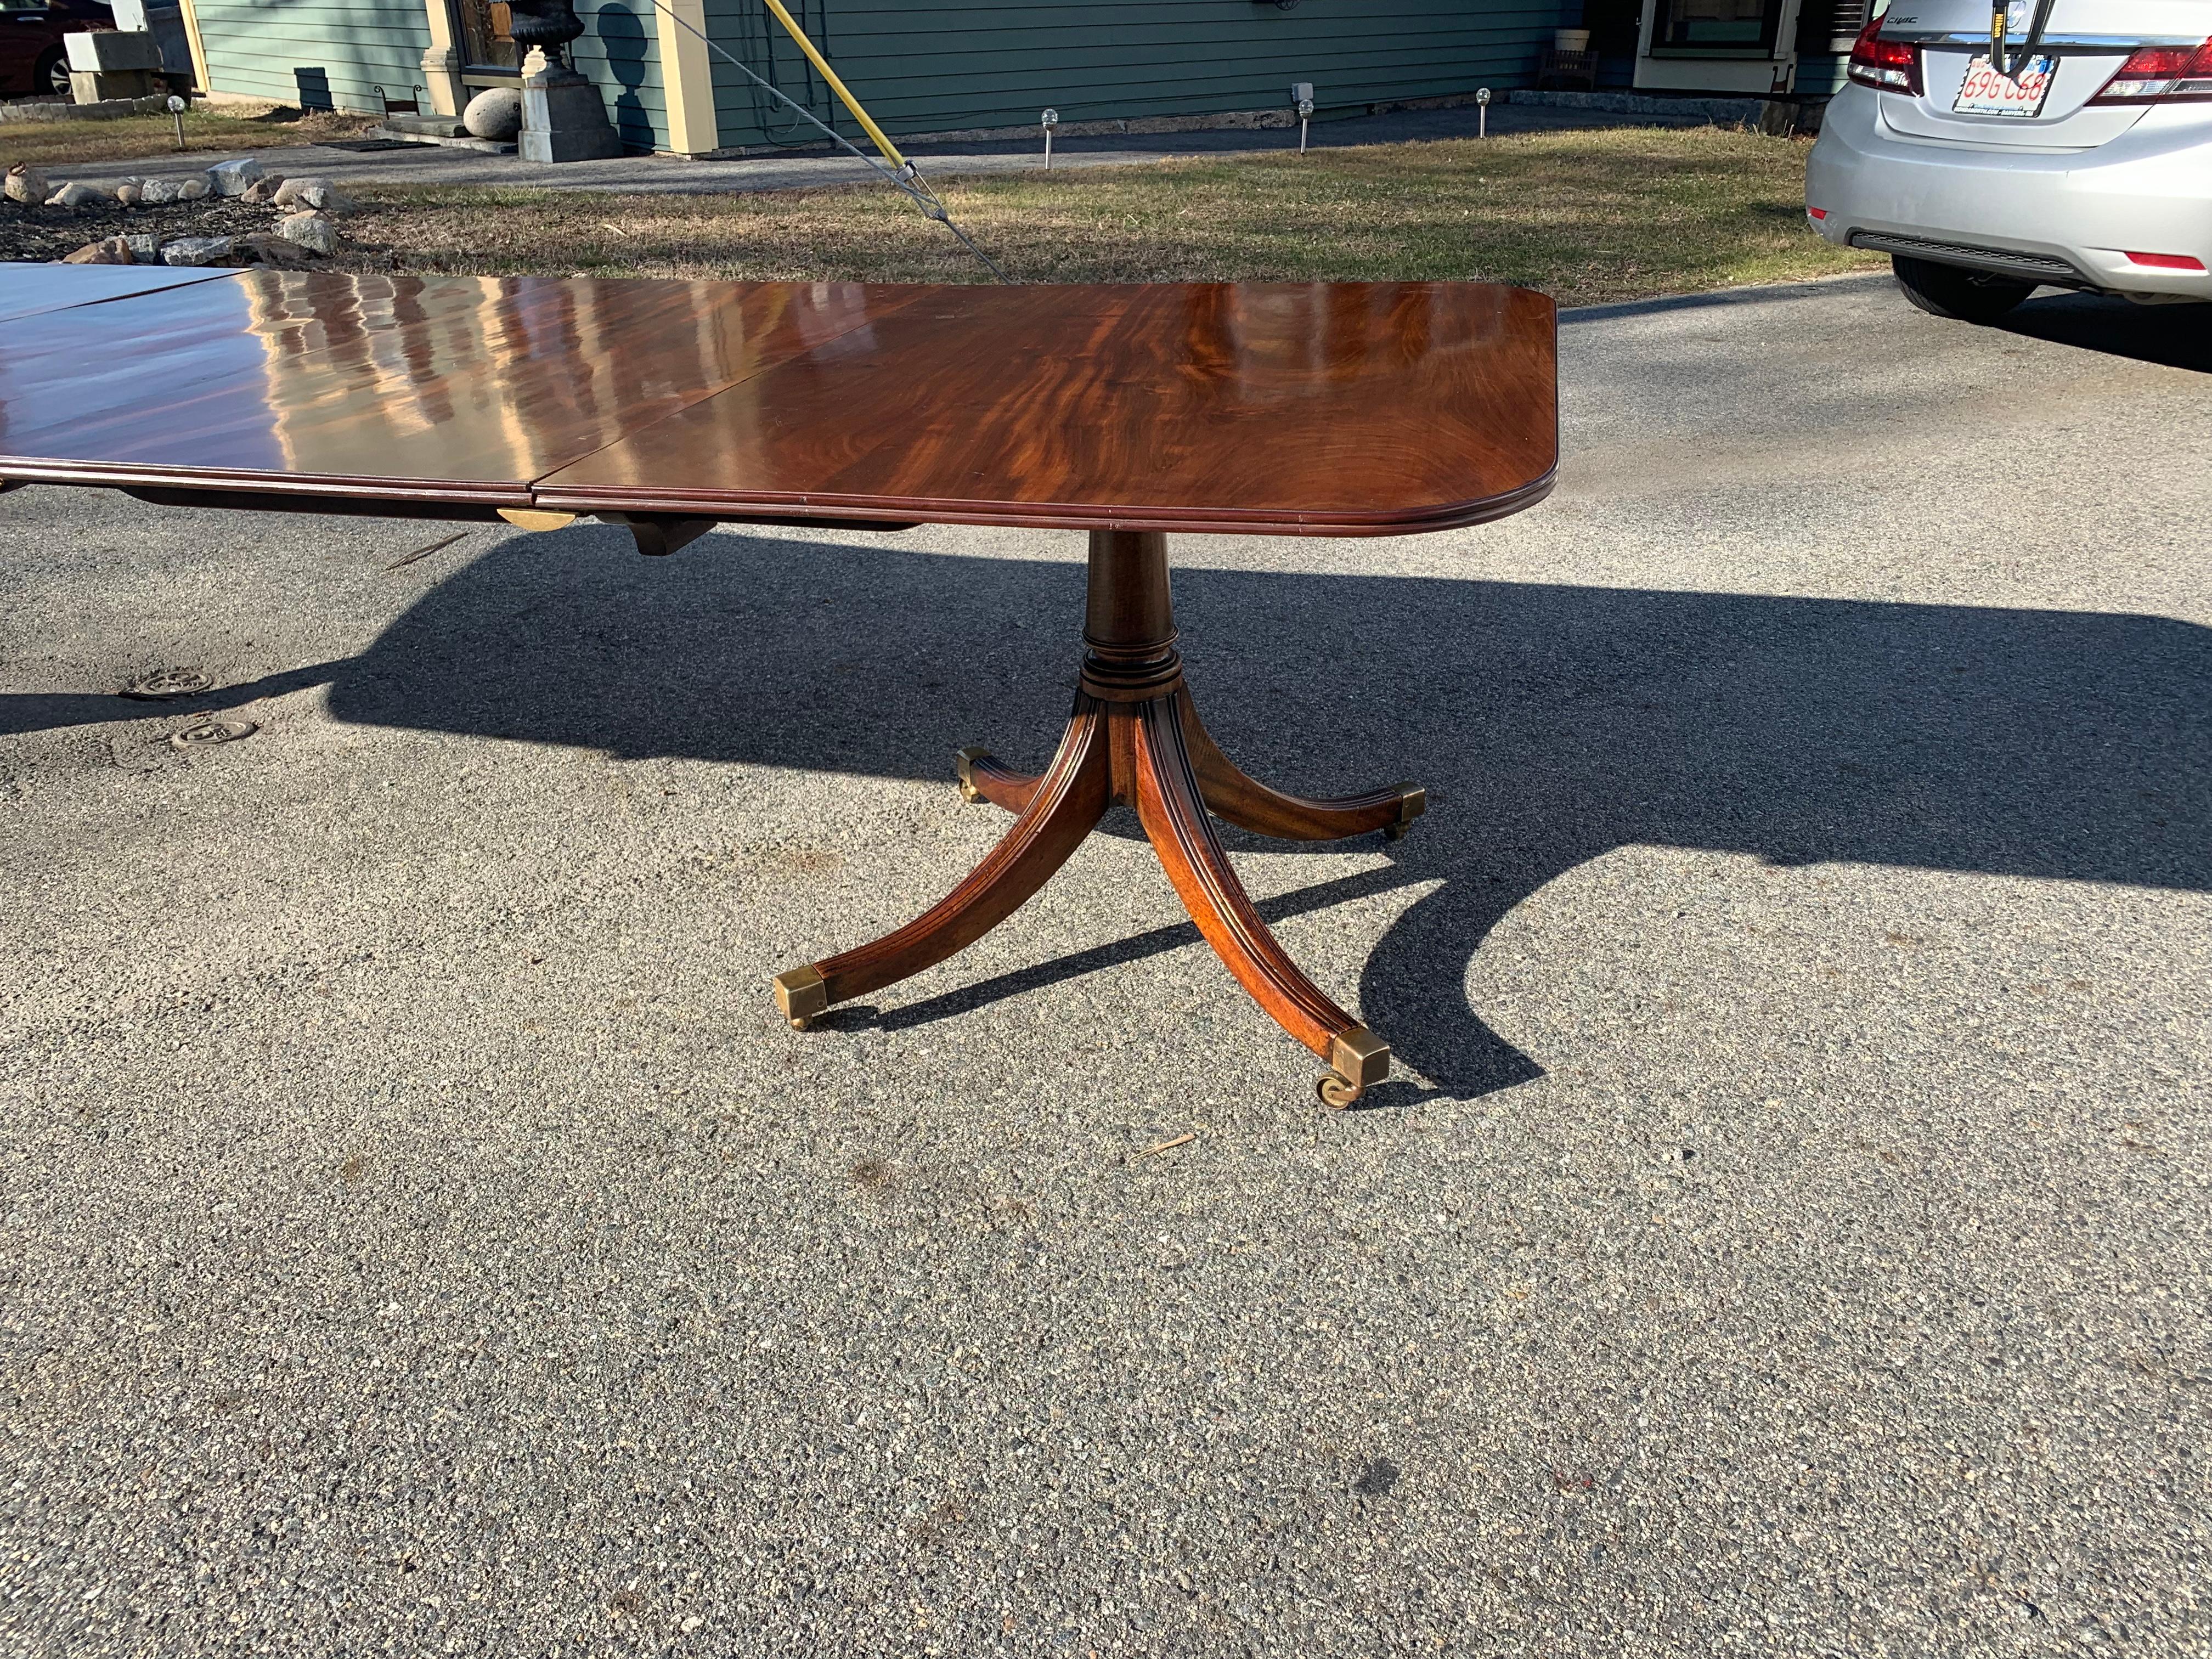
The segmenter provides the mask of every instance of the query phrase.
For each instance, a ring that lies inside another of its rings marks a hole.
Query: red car
[[[115,27],[112,11],[102,0],[0,0],[0,97],[69,97],[69,75],[63,38],[68,33]]]

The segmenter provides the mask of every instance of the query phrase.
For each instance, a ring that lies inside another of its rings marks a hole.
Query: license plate
[[[2056,60],[2045,56],[2029,59],[2011,76],[1997,73],[1987,55],[1972,58],[1953,107],[1954,112],[2032,119],[2039,114],[2050,90]]]

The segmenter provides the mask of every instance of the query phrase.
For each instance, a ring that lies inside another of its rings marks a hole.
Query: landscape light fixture
[[[1299,154],[1307,153],[1308,124],[1315,108],[1313,84],[1302,82],[1293,84],[1291,89],[1295,111],[1298,118],[1300,132]]]
[[[1486,138],[1486,122],[1487,108],[1492,100],[1491,88],[1485,87],[1478,89],[1475,94],[1475,101],[1478,107],[1478,138]]]
[[[1048,107],[1042,112],[1041,121],[1043,135],[1045,170],[1049,171],[1052,164],[1052,131],[1060,120],[1059,113],[1055,108]]]
[[[173,92],[166,100],[166,106],[172,114],[175,127],[177,149],[181,152],[187,147],[183,127],[182,116],[187,107],[187,99]]]

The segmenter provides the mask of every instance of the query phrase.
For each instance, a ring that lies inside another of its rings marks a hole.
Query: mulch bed
[[[186,236],[236,235],[272,232],[280,212],[270,207],[247,204],[231,198],[150,206],[96,205],[74,210],[19,204],[0,200],[0,261],[56,261],[92,242],[129,234],[151,234],[164,240]]]
[[[24,206],[0,198],[0,262],[56,262],[90,243],[127,234],[152,234],[162,242],[189,236],[276,236],[276,222],[296,209],[246,204],[235,198],[208,197],[198,201],[149,206],[94,205],[76,210]],[[380,247],[361,246],[346,238],[336,257],[294,253],[313,269],[378,272],[393,268],[392,255]]]

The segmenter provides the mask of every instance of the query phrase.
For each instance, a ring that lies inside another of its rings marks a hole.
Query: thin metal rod
[[[780,0],[763,0],[827,84],[884,154],[902,166],[911,165],[866,112]]]
[[[832,143],[881,175],[886,181],[915,201],[925,216],[942,224],[1002,283],[1011,282],[1006,272],[961,228],[923,180],[914,161],[902,158],[903,165],[896,173],[866,154],[814,114],[759,75],[671,9],[665,0],[654,0],[655,8],[764,90],[825,134]]]

